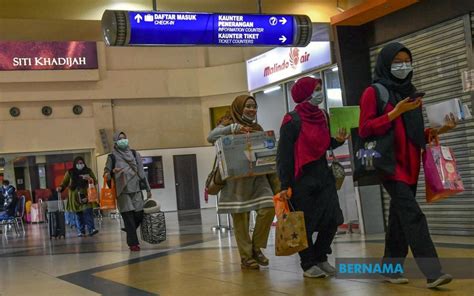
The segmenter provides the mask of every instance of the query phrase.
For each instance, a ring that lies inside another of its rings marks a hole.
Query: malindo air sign
[[[308,46],[304,47],[280,48],[276,48],[256,57],[246,61],[247,71],[248,91],[252,91],[266,86],[286,79],[325,65],[330,65],[331,61],[330,42],[311,42]]]
[[[46,42],[36,41],[32,42],[10,41],[0,41],[0,71],[10,71],[21,70],[25,71],[36,70],[66,70],[89,69],[98,69],[97,49],[95,42],[74,41],[66,42]]]

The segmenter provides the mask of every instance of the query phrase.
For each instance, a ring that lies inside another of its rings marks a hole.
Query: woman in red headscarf
[[[309,77],[304,77],[296,82],[291,91],[293,99],[297,104],[295,111],[300,119],[300,126],[296,123],[294,117],[289,114],[285,115],[280,131],[277,160],[278,173],[281,183],[281,198],[290,198],[286,191],[292,187],[293,194],[290,201],[295,210],[304,212],[308,243],[308,248],[300,252],[301,265],[305,277],[324,277],[335,274],[335,268],[329,264],[327,255],[331,253],[331,245],[337,230],[337,226],[343,223],[343,218],[338,199],[334,176],[328,166],[326,152],[330,147],[334,149],[342,145],[347,138],[347,132],[340,129],[336,138],[331,138],[328,123],[327,114],[317,106],[323,102],[322,85],[322,80]],[[312,236],[314,232],[318,232],[317,240],[313,243]]]

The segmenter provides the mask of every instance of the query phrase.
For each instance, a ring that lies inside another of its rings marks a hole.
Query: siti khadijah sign
[[[0,41],[0,71],[29,70],[65,70],[88,69],[98,69],[97,48],[95,42],[74,41],[66,42],[49,42],[35,41],[31,42],[11,41]]]

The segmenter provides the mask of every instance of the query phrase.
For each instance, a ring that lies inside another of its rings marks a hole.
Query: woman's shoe
[[[252,257],[259,265],[264,266],[268,266],[269,264],[269,259],[260,251],[262,250],[253,250],[253,257]]]
[[[133,245],[135,246],[130,246],[130,250],[131,252],[135,252],[140,251],[140,246],[138,245]]]
[[[99,232],[99,231],[95,229],[88,235],[93,236]]]
[[[254,269],[259,269],[259,265],[258,264],[254,259],[250,258],[243,258],[241,261],[241,268],[244,269],[251,269],[256,270]]]

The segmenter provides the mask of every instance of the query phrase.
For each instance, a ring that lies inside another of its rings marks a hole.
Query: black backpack
[[[395,170],[396,161],[393,147],[394,143],[394,132],[392,127],[384,136],[375,136],[364,138],[360,138],[358,128],[353,128],[351,131],[352,153],[353,173],[353,180],[360,186],[381,184],[380,177],[384,175],[392,175]],[[382,84],[376,83],[371,86],[376,90],[377,98],[377,112],[379,116],[382,115],[389,99],[389,92]]]
[[[109,155],[107,156],[110,157],[112,162],[112,168],[110,173],[112,178],[114,177],[113,169],[114,169],[116,164],[116,160],[115,155],[112,154],[114,153],[107,154]],[[148,188],[146,180],[139,178],[139,186],[141,190],[147,190]],[[132,149],[131,150],[136,161],[138,165],[136,150]],[[108,186],[111,187],[111,181],[108,181]]]
[[[108,154],[108,157],[110,157],[112,162],[111,176],[112,175],[113,177],[113,172],[112,172],[115,167],[116,163],[116,159],[114,154],[113,156],[113,153],[112,153]],[[134,156],[135,160],[136,162],[137,160],[136,150],[132,149],[131,150]]]

